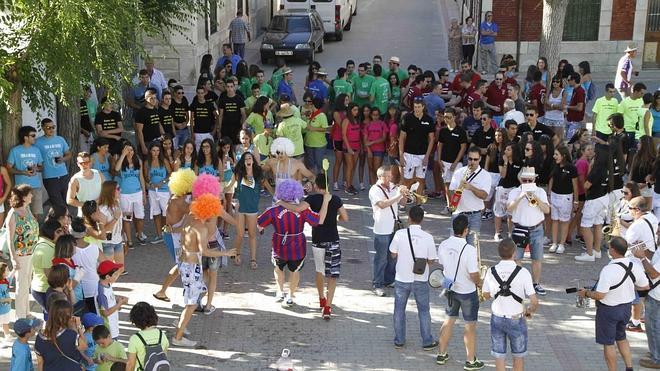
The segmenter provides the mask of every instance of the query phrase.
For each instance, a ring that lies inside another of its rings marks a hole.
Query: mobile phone
[[[108,241],[112,240],[112,234],[113,236],[112,232],[108,232],[110,233],[106,233],[106,240]]]

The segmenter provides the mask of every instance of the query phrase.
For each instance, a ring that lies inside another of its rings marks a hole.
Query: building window
[[[213,34],[217,32],[218,30],[218,4],[217,0],[208,0],[208,6],[209,16],[207,22],[207,23],[210,22],[210,25],[208,34]]]
[[[598,41],[601,6],[601,0],[569,0],[564,23],[563,37],[563,41]]]

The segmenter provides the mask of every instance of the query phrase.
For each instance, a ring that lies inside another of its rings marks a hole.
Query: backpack
[[[163,333],[160,329],[159,334],[158,342],[154,344],[147,344],[143,337],[138,333],[136,334],[143,344],[145,348],[144,365],[140,362],[139,358],[137,358],[139,368],[137,369],[144,371],[168,371],[172,370],[170,363],[161,345]]]

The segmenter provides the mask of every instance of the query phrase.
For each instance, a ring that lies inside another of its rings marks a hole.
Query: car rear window
[[[335,1],[333,0],[313,0],[313,2],[324,3],[329,3]]]
[[[310,32],[311,30],[310,22],[308,17],[293,17],[275,16],[272,21],[269,30],[277,32],[286,32],[290,33],[297,32]]]

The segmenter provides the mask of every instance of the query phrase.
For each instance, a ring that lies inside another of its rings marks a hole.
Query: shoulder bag
[[[413,269],[413,273],[419,275],[424,274],[427,264],[427,259],[425,258],[416,258],[415,255],[414,251],[411,237],[410,228],[407,228],[407,234],[410,248],[412,256],[414,262]]]
[[[392,205],[389,205],[390,209],[392,213],[394,220],[394,225],[392,234],[399,230],[404,228],[403,224],[395,212]],[[387,200],[388,199],[389,201],[389,198],[385,190],[379,185],[378,184],[379,190],[380,188]]]

